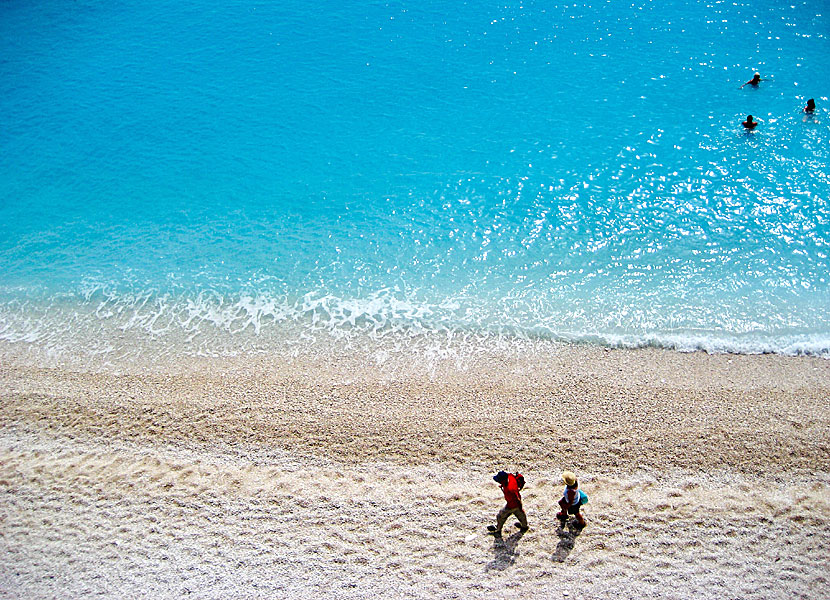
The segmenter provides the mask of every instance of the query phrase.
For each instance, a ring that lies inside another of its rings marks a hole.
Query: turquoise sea
[[[830,355],[830,5],[809,1],[551,2],[320,1],[134,2],[3,0],[0,14],[0,356],[120,360],[275,351],[303,340],[358,337],[406,344],[420,336],[488,342],[525,339],[731,352]],[[749,134],[740,125],[750,112],[761,124]],[[765,78],[760,85],[740,87],[757,71]],[[801,112],[809,97],[818,107],[813,117]]]

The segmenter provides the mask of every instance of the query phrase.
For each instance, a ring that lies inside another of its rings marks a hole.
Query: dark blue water
[[[123,357],[141,353],[144,342],[174,354],[239,352],[287,331],[385,334],[417,331],[580,340],[616,345],[658,345],[685,349],[830,354],[830,289],[828,285],[830,113],[830,14],[821,3],[709,2],[574,5],[553,3],[333,3],[242,2],[186,4],[153,0],[144,3],[6,2],[0,4],[0,335],[10,347],[75,353],[80,346]],[[762,123],[749,135],[739,125],[750,112]],[[757,71],[766,79],[757,87],[739,87]],[[813,117],[801,111],[810,96],[819,106]]]

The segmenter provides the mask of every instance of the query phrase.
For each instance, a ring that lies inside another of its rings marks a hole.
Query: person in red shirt
[[[501,536],[502,528],[505,522],[510,515],[515,515],[518,520],[517,527],[523,532],[527,531],[528,527],[526,515],[523,509],[520,492],[520,485],[516,475],[500,471],[493,478],[500,486],[507,504],[498,512],[496,526],[492,525],[488,526],[488,531],[497,536]]]

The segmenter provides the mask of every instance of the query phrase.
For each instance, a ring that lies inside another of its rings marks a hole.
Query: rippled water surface
[[[0,11],[0,337],[12,351],[130,356],[235,353],[317,334],[422,335],[576,340],[615,345],[830,355],[830,173],[830,9],[818,2],[552,3],[357,3],[240,2],[189,4],[152,0],[144,3],[5,2]],[[739,125],[750,112],[761,124],[749,134]],[[802,113],[807,97],[817,100],[815,116]],[[765,81],[741,88],[757,69]]]

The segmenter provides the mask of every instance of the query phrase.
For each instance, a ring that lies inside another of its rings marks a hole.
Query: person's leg
[[[578,525],[583,526],[585,525],[585,521],[580,512],[580,505],[576,505],[569,508],[567,513],[575,516]]]
[[[519,522],[520,528],[523,530],[529,529],[528,528],[526,513],[520,508],[516,509],[514,513]]]
[[[563,524],[567,521],[568,506],[564,499],[559,499],[559,503],[561,510],[556,516]]]
[[[501,532],[502,529],[505,522],[514,509],[511,509],[506,506],[500,510],[497,515],[496,529],[494,530],[497,532]]]

